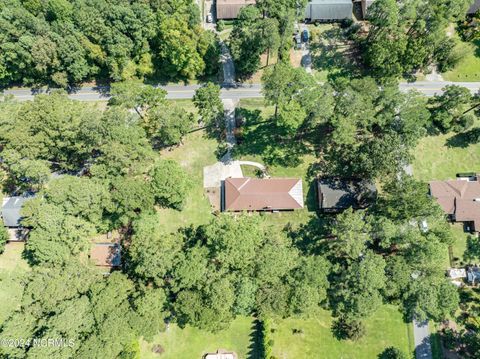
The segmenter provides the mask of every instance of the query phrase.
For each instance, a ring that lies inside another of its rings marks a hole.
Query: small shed
[[[24,204],[29,200],[33,198],[33,196],[15,196],[13,197],[4,197],[2,207],[1,214],[3,221],[5,227],[12,228],[17,228],[21,227],[21,222],[22,218],[21,214],[21,210]]]
[[[307,4],[305,11],[305,19],[306,19],[312,22],[319,21],[340,21],[346,19],[351,19],[353,15],[353,4],[352,0],[310,0]]]
[[[447,271],[448,273],[449,278],[454,279],[458,279],[465,278],[467,277],[466,270],[463,268],[452,268]]]
[[[242,8],[249,5],[253,5],[257,2],[254,0],[216,0],[216,18],[219,20],[229,20],[236,19],[241,9]]]

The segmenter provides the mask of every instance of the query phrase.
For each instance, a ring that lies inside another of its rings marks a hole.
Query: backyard
[[[339,340],[334,337],[331,330],[332,317],[328,311],[322,311],[310,319],[292,318],[281,320],[276,320],[272,326],[273,353],[277,358],[286,359],[320,358],[325,359],[374,359],[387,347],[392,346],[398,347],[406,353],[413,353],[412,325],[403,322],[402,315],[395,306],[384,305],[370,318],[365,321],[367,335],[357,342]],[[175,325],[171,325],[167,331],[156,336],[153,343],[141,342],[141,357],[147,359],[161,358],[166,359],[196,359],[208,352],[214,352],[218,349],[224,349],[234,351],[242,358],[254,359],[259,358],[258,343],[253,319],[246,317],[238,317],[229,328],[214,334],[199,330],[188,326],[182,329]],[[152,352],[153,345],[160,345],[164,350],[163,354],[159,355]]]
[[[22,258],[22,254],[24,247],[24,243],[10,243],[6,245],[5,250],[0,256],[0,302],[2,303],[0,306],[0,326],[19,306],[22,298],[24,283],[22,282],[25,277],[25,275],[30,269],[26,261]]]

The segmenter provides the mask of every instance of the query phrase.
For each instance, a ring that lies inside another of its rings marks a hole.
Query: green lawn
[[[25,275],[30,269],[26,261],[21,258],[24,247],[24,243],[10,243],[6,245],[5,252],[0,255],[0,326],[10,315],[14,310],[18,308],[23,294],[24,286],[23,282]]]
[[[443,74],[444,79],[450,81],[456,81],[473,82],[480,81],[480,39],[472,42],[461,42],[460,40],[457,46],[458,51],[465,54],[464,58],[460,61],[454,69]]]
[[[387,346],[395,346],[407,353],[413,353],[413,337],[411,323],[404,323],[401,314],[394,305],[383,305],[374,316],[366,321],[367,335],[357,342],[345,341],[339,341],[332,335],[331,328],[332,318],[329,311],[323,311],[314,318],[308,319],[291,318],[276,321],[272,327],[274,331],[272,335],[273,342],[273,353],[277,358],[286,359],[318,358],[327,359],[375,359]],[[168,331],[157,335],[151,343],[143,341],[141,345],[141,359],[197,359],[207,352],[214,352],[218,349],[222,349],[235,351],[242,359],[258,357],[249,353],[253,345],[253,338],[254,332],[252,319],[247,317],[238,317],[228,329],[213,334],[188,326],[182,329],[175,325],[171,325]],[[152,352],[153,345],[161,345],[164,350],[163,354],[159,355]],[[301,329],[304,334],[293,334],[293,329]]]
[[[167,230],[172,231],[191,224],[196,225],[207,223],[212,217],[210,204],[207,198],[204,194],[203,185],[203,167],[214,164],[217,160],[215,156],[215,151],[217,148],[217,142],[211,139],[207,139],[203,131],[200,131],[189,134],[184,140],[184,144],[172,150],[167,150],[162,153],[162,158],[170,158],[176,160],[187,172],[190,176],[192,185],[184,208],[181,212],[171,209],[163,209],[159,210],[159,222],[164,225]]]
[[[332,335],[331,328],[332,319],[328,311],[324,311],[315,318],[306,320],[298,319],[289,319],[283,320],[277,325],[272,326],[275,330],[272,336],[274,342],[273,353],[277,358],[288,359],[308,359],[312,358],[333,359],[375,359],[387,346],[395,346],[407,353],[413,353],[413,343],[412,324],[403,322],[402,315],[395,306],[383,305],[373,317],[365,321],[367,332],[366,336],[357,342],[345,341],[339,341]],[[293,329],[302,329],[304,334],[293,334]]]
[[[452,229],[452,232],[455,238],[455,242],[452,246],[452,251],[454,263],[452,263],[456,266],[462,266],[465,264],[463,260],[463,256],[467,246],[467,239],[469,235],[468,233],[464,232],[462,223],[455,223],[451,225]]]
[[[480,143],[472,144],[457,144],[454,146],[449,146],[447,140],[456,135],[450,134],[445,135],[431,136],[422,139],[416,148],[414,153],[415,157],[412,163],[413,167],[414,176],[419,179],[424,181],[452,179],[460,172],[473,172],[480,171]]]
[[[238,359],[246,359],[249,352],[249,348],[252,340],[251,336],[254,332],[252,318],[246,317],[239,317],[226,329],[214,334],[188,326],[184,330],[175,325],[171,325],[169,330],[156,336],[152,343],[141,342],[141,359],[200,359],[204,353],[215,352],[219,349],[234,351],[238,354]],[[158,344],[165,350],[163,354],[159,355],[152,352],[152,346]]]

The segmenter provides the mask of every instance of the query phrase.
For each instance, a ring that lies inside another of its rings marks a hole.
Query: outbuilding
[[[320,21],[318,22],[340,21],[346,19],[352,19],[353,13],[353,5],[352,0],[310,0],[307,4],[305,10],[305,19],[308,21],[313,22]]]
[[[241,9],[246,6],[253,5],[257,2],[254,0],[216,0],[216,18],[219,20],[229,20],[236,19]]]

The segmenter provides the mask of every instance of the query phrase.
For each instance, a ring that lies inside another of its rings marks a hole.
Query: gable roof
[[[462,222],[470,221],[474,222],[474,227],[476,231],[480,230],[480,177],[476,176],[474,180],[468,180],[462,179],[442,181],[430,181],[430,193],[437,201],[446,214],[454,215],[455,220]]]
[[[117,267],[121,265],[121,248],[119,244],[115,243],[94,243],[90,251],[90,258],[96,266],[107,267]]]
[[[3,202],[1,213],[3,220],[4,226],[9,227],[20,227],[22,217],[20,212],[25,202],[34,197],[32,196],[16,196],[12,197],[4,197]]]
[[[216,0],[216,15],[217,19],[236,19],[242,7],[249,5],[253,5],[257,2],[254,0]]]
[[[254,210],[286,210],[303,208],[303,188],[301,179],[277,178],[266,179],[246,178],[226,178],[224,188],[224,211],[231,211]]]
[[[313,20],[342,20],[348,18],[352,18],[353,8],[353,4],[351,0],[311,0],[307,5],[305,9],[305,18]]]
[[[350,207],[357,208],[364,208],[368,205],[370,201],[374,200],[377,192],[375,185],[371,182],[357,179],[344,179],[332,177],[331,177],[317,179],[318,200],[319,208],[326,210],[342,210]]]

